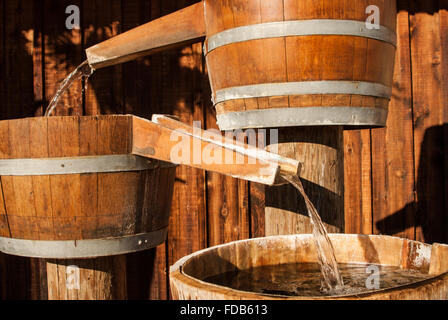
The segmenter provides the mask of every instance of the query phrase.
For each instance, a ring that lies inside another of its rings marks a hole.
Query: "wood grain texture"
[[[197,41],[198,38],[205,36],[205,30],[203,8],[203,3],[198,3],[183,9],[141,26],[139,26],[130,31],[108,40],[95,45],[86,50],[87,57],[90,65],[97,69],[133,60],[139,57],[147,55],[157,49],[171,47],[191,41]]]
[[[351,36],[339,36],[333,35],[317,36],[297,36],[263,39],[234,43],[219,47],[206,54],[213,94],[222,89],[241,86],[272,83],[329,80],[361,81],[378,83],[391,87],[395,49],[393,45],[377,40]],[[381,13],[381,24],[395,31],[395,1],[378,1],[373,3],[365,1],[340,1],[329,4],[325,2],[287,0],[283,1],[246,1],[233,0],[229,1],[206,1],[206,27],[208,36],[233,28],[261,23],[310,19],[341,19],[365,21],[367,17],[366,10],[368,5],[377,5]],[[218,115],[238,111],[272,108],[292,108],[325,106],[345,106],[387,109],[387,99],[354,95],[340,95],[334,94],[277,96],[273,94],[269,97],[238,99],[221,102],[216,105]]]
[[[45,100],[50,102],[58,88],[61,81],[79,65],[83,60],[81,33],[81,29],[74,29],[70,30],[66,28],[65,23],[67,16],[65,12],[67,6],[74,5],[81,7],[81,0],[72,1],[66,0],[62,1],[54,0],[44,0],[43,5],[46,9],[44,13],[44,22],[43,26],[45,55],[44,60],[45,84]],[[83,115],[82,96],[82,87],[80,82],[75,82],[68,91],[62,96],[58,105],[53,114],[56,115]]]
[[[103,0],[96,0],[94,1],[84,1],[82,6],[83,28],[83,48],[86,48],[117,35],[122,31],[123,13],[127,16],[127,11],[122,10],[122,0],[116,0],[108,1],[107,6]],[[119,65],[95,73],[89,78],[85,95],[85,108],[86,115],[120,113],[124,112],[122,103],[123,101],[122,80],[123,76],[122,72],[123,66]],[[131,81],[130,86],[134,83]]]
[[[442,70],[441,42],[446,40],[446,36],[440,33],[440,19],[437,1],[411,2],[410,27],[413,86],[414,149],[417,201],[416,217],[418,225],[415,236],[419,240],[442,242],[447,241],[446,224],[446,210],[444,200],[446,193],[444,175],[444,155],[446,151],[444,143],[444,132],[446,108],[446,103],[443,99],[443,90],[441,86]]]
[[[200,53],[201,44],[196,44],[193,51],[191,46],[132,62],[136,67],[129,67],[124,78],[120,68],[99,70],[93,77],[86,95],[95,95],[96,102],[86,102],[87,112],[98,110],[104,113],[127,112],[148,118],[154,113],[175,113],[191,123],[193,119],[203,119],[203,112],[210,112],[208,123],[215,123],[215,111],[210,109],[210,88]],[[30,1],[4,0],[0,4],[0,41],[0,119],[7,119],[35,115],[51,94],[45,94],[45,83],[56,86],[53,67],[41,68],[41,59],[53,61],[52,47],[57,47],[61,57],[70,61],[75,55],[66,56],[65,51],[72,52],[71,36],[65,33],[65,1],[60,1],[61,14],[56,15],[50,5],[51,1],[36,0]],[[142,260],[128,260],[127,267],[139,274],[128,275],[128,297],[167,299],[166,269],[179,257],[206,246],[208,230],[206,197],[215,197],[217,207],[224,196],[211,194],[205,182],[206,175],[198,169],[178,169],[175,193],[179,200],[172,208],[174,218],[170,221],[172,233],[169,238],[170,245],[158,247],[154,265],[151,260],[154,255],[142,253]],[[393,146],[382,147],[375,129],[372,135],[380,160],[373,158],[375,176],[387,178],[391,173],[381,171],[385,168],[396,140],[402,149],[409,141],[403,145],[399,140],[403,133],[396,137],[406,101],[416,99],[433,113],[443,114],[443,123],[448,123],[443,105],[428,99],[443,93],[443,101],[447,100],[446,80],[448,64],[446,30],[448,5],[445,0],[427,2],[399,0],[399,11],[410,13],[410,18],[417,22],[420,29],[437,28],[438,40],[434,36],[426,37],[427,33],[411,33],[412,53],[410,61],[413,66],[411,78],[414,82],[410,89],[419,88],[419,98],[413,99],[406,89],[392,100],[391,106],[400,106],[400,110],[390,110],[395,115],[388,125],[393,127],[394,133],[384,132]],[[370,204],[372,193],[371,177],[370,129],[355,133],[345,145],[345,200],[347,229],[351,223],[350,232],[372,232],[373,222],[381,220],[384,216],[379,207],[373,212]],[[86,45],[107,37],[117,15],[117,32],[123,32],[123,22],[135,25],[145,21],[148,8],[153,19],[194,3],[185,0],[153,1],[117,1],[134,8],[123,19],[109,0],[93,1],[83,1],[84,36]],[[33,298],[28,288],[35,272],[30,259],[0,255],[0,267],[0,292],[7,298]],[[419,151],[428,141],[443,146],[444,170],[441,166],[424,165],[426,177],[440,176],[444,181],[444,191],[448,183],[447,131],[446,126],[432,125],[433,117],[427,124],[437,129],[427,131],[428,140],[423,138],[426,130],[418,129],[418,139],[412,139],[413,149],[429,161],[433,152]],[[249,199],[251,236],[264,235],[264,187],[251,184]],[[375,193],[400,200],[394,204],[383,198],[381,208],[394,208],[404,201],[397,183],[392,189],[387,180],[376,179]],[[420,186],[417,190],[442,188],[441,183],[431,184],[431,179],[418,179],[420,166],[416,164],[414,177]],[[429,239],[440,232],[440,227],[445,225],[435,214],[436,223],[426,224]],[[64,64],[66,60],[59,60],[59,80],[75,67],[75,63]],[[314,100],[321,101],[321,97],[300,98],[293,100],[296,106],[312,105]],[[427,70],[441,68],[440,85],[431,80]],[[276,104],[276,99],[258,99],[256,107],[266,108]],[[42,45],[38,43],[45,30],[47,46],[40,59],[37,51]],[[305,14],[299,5],[310,1],[285,0],[285,4],[297,5],[295,12]],[[426,192],[416,192],[416,204],[430,201]],[[373,105],[369,100],[351,97],[352,104]],[[344,12],[353,12],[353,0],[344,1]],[[385,228],[381,232],[387,234],[397,234],[397,229],[385,224]],[[406,58],[406,49],[397,50],[401,64]],[[32,62],[29,59],[30,41],[34,37]],[[254,108],[254,101],[244,101],[243,107]],[[83,205],[86,209],[94,198],[86,197]],[[423,50],[425,61],[430,61],[432,56],[441,58],[422,65]],[[277,1],[263,1],[261,5],[274,6]],[[409,33],[415,29],[403,27],[399,33]],[[417,128],[422,117],[414,111]],[[46,22],[53,14],[58,23]],[[47,71],[47,76],[41,87],[37,86]],[[34,34],[32,38],[22,37],[31,30]],[[448,198],[444,196],[436,203],[446,202]],[[16,94],[19,87],[24,94],[20,97]],[[362,73],[365,69],[360,64],[357,72]],[[408,166],[401,159],[397,166]],[[13,14],[1,13],[4,7]],[[190,230],[189,234],[180,235],[183,230]],[[415,162],[423,163],[418,154]],[[359,43],[363,48],[367,50],[366,43]],[[90,10],[94,5],[102,10]],[[46,204],[42,202],[38,206],[43,209]],[[395,91],[403,86],[395,84]],[[407,220],[399,220],[403,227]],[[392,176],[396,182],[403,180]],[[340,101],[345,101],[346,97],[339,97]],[[426,48],[431,40],[431,49]],[[407,233],[415,227],[409,226]],[[386,156],[381,153],[387,148]],[[271,8],[267,12],[277,12]],[[341,13],[334,12],[336,18]],[[210,15],[210,19],[219,20]],[[431,233],[433,227],[437,232]]]
[[[371,176],[372,163],[371,162],[371,134],[370,129],[365,129],[361,130],[348,130],[344,132],[344,189],[345,223],[345,233],[360,234],[372,234],[372,229],[373,225],[372,221]]]
[[[414,239],[415,219],[415,196],[414,191],[415,185],[413,143],[412,103],[410,98],[412,93],[411,84],[411,67],[409,35],[409,14],[402,10],[398,15],[397,30],[399,35],[398,40],[398,49],[395,66],[393,96],[386,128],[372,129],[372,178],[373,210],[375,214],[374,233],[382,233],[386,231],[397,236]]]
[[[124,256],[115,256],[92,259],[79,260],[47,260],[46,265],[48,296],[48,300],[122,300],[127,298],[126,291],[126,260]]]
[[[280,155],[298,160],[302,165],[300,176],[304,186],[305,190],[318,211],[328,231],[333,233],[344,231],[344,192],[343,181],[344,177],[343,164],[343,133],[341,127],[309,127],[307,128],[292,128],[280,129],[278,133],[278,144],[273,144],[269,141],[269,149],[276,148]],[[312,233],[312,226],[307,213],[305,203],[292,186],[287,185],[279,187],[266,187],[266,206],[265,225],[266,235],[276,235],[302,233]]]
[[[167,227],[175,167],[138,171],[122,172],[40,176],[2,176],[3,206],[1,223],[3,236],[22,239],[43,240],[69,240],[96,239],[108,237],[117,237],[159,230]],[[45,158],[130,154],[131,150],[131,116],[103,116],[101,117],[62,117],[18,119],[0,122],[2,137],[6,143],[5,149],[0,156],[4,159]]]

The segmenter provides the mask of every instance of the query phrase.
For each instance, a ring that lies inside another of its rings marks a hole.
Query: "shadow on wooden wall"
[[[447,174],[447,155],[444,149],[448,138],[448,124],[431,127],[426,129],[421,147],[419,165],[417,173],[416,192],[417,201],[409,203],[402,209],[376,223],[377,228],[382,234],[399,233],[411,227],[419,228],[425,242],[430,243],[438,242],[441,243],[446,243],[448,239],[447,225],[448,221],[447,192],[448,194]],[[415,221],[415,224],[409,222]]]

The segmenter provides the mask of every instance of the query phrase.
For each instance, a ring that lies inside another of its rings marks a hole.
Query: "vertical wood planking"
[[[368,234],[372,234],[372,219],[371,196],[371,140],[369,128],[362,130],[349,130],[344,132],[344,195],[345,217],[345,233]]]
[[[34,99],[34,116],[41,116],[44,114],[46,106],[44,80],[44,54],[43,37],[44,11],[45,9],[44,4],[44,0],[35,0],[33,3],[33,24],[34,28],[33,35],[33,77]]]
[[[151,75],[149,71],[150,61],[150,57],[144,57],[124,64],[122,80],[124,96],[123,99],[123,108],[121,112],[130,113],[141,116],[148,116],[147,107],[148,107],[147,102],[149,100],[152,93],[150,79]],[[122,26],[123,32],[134,28],[151,20],[151,5],[148,1],[134,0],[122,1],[123,22]]]
[[[166,276],[166,251],[165,244],[156,248],[126,256],[128,274],[127,272],[128,295],[129,299],[167,299]],[[115,108],[115,112],[130,113],[148,118],[151,116],[151,109],[154,108],[153,102],[155,97],[152,79],[158,75],[159,68],[152,65],[153,57],[146,57],[127,63],[120,67],[122,71],[120,81],[122,97],[120,102],[120,106]],[[158,1],[149,2],[140,0],[134,0],[130,1],[122,1],[121,31],[124,32],[157,17],[154,13],[160,10]]]
[[[121,32],[122,12],[121,0],[111,0],[106,2],[103,0],[83,0],[82,4],[83,38],[83,48],[87,48],[103,41],[116,35]],[[123,113],[122,102],[122,84],[121,80],[124,75],[122,73],[122,65],[118,65],[95,72],[89,79],[87,83],[87,89],[85,93],[85,109],[87,115],[119,113]]]
[[[47,102],[51,101],[61,82],[70,73],[82,62],[82,55],[81,30],[77,29],[70,30],[66,28],[66,19],[68,16],[65,12],[67,6],[74,5],[81,7],[81,0],[44,0],[44,36],[45,58],[44,68],[45,80],[44,84],[45,88],[45,98]],[[58,106],[52,115],[81,115],[83,111],[82,104],[82,90],[81,81],[76,81],[71,87],[60,99]]]
[[[416,217],[418,225],[416,232],[416,239],[428,242],[446,242],[446,226],[444,222],[446,215],[444,199],[446,195],[444,183],[444,145],[443,141],[444,117],[446,101],[443,101],[441,82],[443,76],[442,71],[441,40],[446,41],[446,35],[440,35],[440,17],[438,11],[439,1],[420,1],[411,3],[410,29],[411,37],[411,49],[413,84],[414,128],[414,152],[416,164],[416,176],[417,206]]]
[[[406,1],[399,1],[399,7],[400,11],[397,18],[398,46],[396,57],[393,90],[393,97],[390,104],[386,128],[372,129],[372,175],[374,226],[374,233],[389,234],[407,238],[414,239],[415,220],[414,216],[415,212],[414,185],[415,187],[414,169],[412,107],[411,70],[409,34],[409,13],[400,9],[406,6]]]
[[[207,247],[206,176],[205,171],[180,165],[177,169],[169,229],[169,238],[167,244],[167,266],[171,265],[184,256],[201,249]],[[179,117],[182,122],[192,125],[195,120],[204,128],[205,124],[202,86],[203,82],[202,48],[200,43],[164,52],[161,59],[162,67],[162,104],[164,113],[169,112]],[[189,0],[170,1],[163,1],[161,5],[161,16],[197,2]]]
[[[4,2],[0,2],[0,38],[3,40],[0,40],[0,100],[4,99],[5,92],[4,73],[4,9]],[[7,297],[7,277],[6,273],[7,263],[7,256],[0,252],[0,299],[5,300]],[[6,213],[3,206],[3,208],[0,208],[0,232],[1,236],[9,236],[9,231],[7,227]],[[1,192],[1,199],[3,202],[3,192]],[[0,181],[0,187],[1,185],[1,179]]]
[[[2,108],[4,108],[4,114],[3,118],[18,118],[26,116],[30,116],[34,114],[33,79],[33,40],[34,36],[33,19],[33,2],[30,1],[4,0],[4,37],[2,40],[4,43],[4,59],[3,63],[5,86],[7,86],[4,99],[2,101]]]
[[[440,31],[441,41],[441,52],[442,74],[441,82],[442,88],[443,114],[443,139],[444,161],[444,185],[445,195],[448,191],[448,124],[448,111],[446,107],[448,99],[448,42],[447,38],[448,30],[448,0],[439,0],[439,7]],[[448,197],[445,196],[444,211],[446,213],[448,209]],[[443,224],[445,227],[448,223],[448,217],[445,213]],[[444,243],[448,243],[448,232],[445,231],[444,238]]]

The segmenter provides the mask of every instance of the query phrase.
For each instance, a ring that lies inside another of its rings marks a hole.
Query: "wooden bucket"
[[[335,253],[338,263],[366,263],[400,267],[400,268],[414,270],[431,275],[428,279],[416,283],[389,289],[368,292],[354,296],[320,297],[294,297],[246,292],[212,284],[202,281],[208,277],[231,271],[244,270],[253,267],[290,263],[311,262],[318,262],[312,234],[303,235],[278,236],[240,241],[211,248],[195,253],[180,260],[171,268],[170,279],[172,296],[176,299],[231,299],[247,299],[251,300],[276,299],[313,299],[317,300],[326,299],[389,299],[393,300],[420,299],[448,299],[448,246],[439,244],[430,245],[414,241],[387,236],[349,235],[343,234],[331,234],[330,238],[335,249]]]
[[[387,118],[388,103],[391,97],[396,41],[396,0],[352,0],[330,1],[300,0],[249,0],[243,1],[205,0],[199,3],[143,25],[87,49],[87,58],[92,67],[96,69],[128,61],[164,48],[168,48],[190,41],[197,41],[206,36],[204,48],[212,92],[212,99],[216,108],[218,124],[221,130],[248,128],[335,125],[384,126]]]
[[[62,117],[34,118],[0,121],[0,173],[1,177],[0,212],[0,251],[14,255],[43,258],[83,258],[116,255],[148,249],[164,242],[166,238],[176,166],[169,163],[141,158],[131,154],[132,116],[93,116],[89,117]]]
[[[246,128],[300,126],[342,125],[385,126],[388,105],[391,95],[396,39],[396,0],[379,1],[361,0],[327,1],[298,0],[240,1],[226,1],[206,0],[205,16],[206,20],[207,39],[204,47],[219,127],[223,130]],[[365,14],[368,5],[376,5],[380,11],[380,29],[367,29],[366,21],[370,14]]]

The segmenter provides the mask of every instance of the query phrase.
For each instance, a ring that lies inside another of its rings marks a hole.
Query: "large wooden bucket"
[[[338,263],[359,263],[376,264],[399,267],[403,269],[414,270],[430,275],[428,279],[411,284],[384,290],[375,290],[354,296],[320,297],[291,297],[276,295],[254,293],[235,290],[228,287],[216,285],[202,281],[208,277],[237,270],[245,270],[253,267],[291,263],[318,262],[312,234],[304,235],[276,236],[235,242],[207,249],[193,254],[182,259],[172,266],[170,273],[171,291],[174,299],[248,299],[252,300],[273,299],[410,299],[448,299],[448,246],[439,244],[430,245],[418,242],[387,236],[350,235],[338,234],[330,235]]]
[[[204,48],[220,130],[261,127],[340,125],[385,126],[388,104],[391,95],[396,39],[396,0],[374,1],[360,0],[326,1],[303,0],[229,1],[206,0],[205,11],[207,38]],[[367,29],[366,20],[372,13],[366,10],[371,4],[379,8],[380,29]]]
[[[384,126],[387,118],[388,103],[391,97],[396,41],[396,0],[352,0],[330,1],[300,0],[204,0],[199,3],[131,30],[87,49],[87,58],[92,67],[96,69],[131,60],[163,48],[167,48],[206,37],[204,48],[212,92],[212,99],[216,107],[218,123],[221,130],[248,128],[335,125]]]
[[[91,117],[60,117],[20,119],[0,122],[0,168],[1,182],[0,205],[0,251],[15,255],[44,258],[81,258],[116,255],[143,250],[156,246],[166,239],[175,171],[173,164],[131,156],[132,116],[96,116]]]

